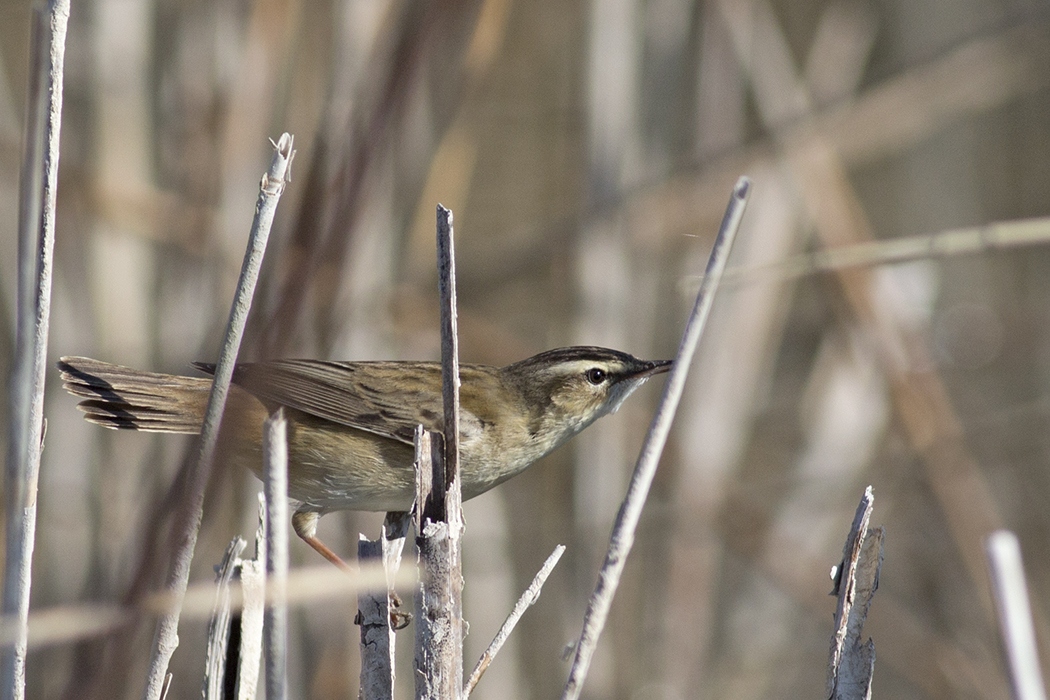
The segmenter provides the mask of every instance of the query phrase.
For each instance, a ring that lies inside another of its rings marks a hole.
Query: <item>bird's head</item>
[[[598,347],[578,346],[547,351],[503,368],[502,373],[506,381],[518,389],[526,404],[530,417],[530,432],[545,431],[559,443],[586,427],[599,417],[616,411],[625,399],[651,376],[668,371],[673,362],[640,360],[626,353]]]

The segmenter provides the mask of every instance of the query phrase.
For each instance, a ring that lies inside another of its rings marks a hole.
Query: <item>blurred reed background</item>
[[[822,694],[833,604],[829,577],[864,485],[876,489],[875,522],[889,530],[881,586],[867,628],[878,648],[874,693],[885,698],[1007,698],[980,546],[989,530],[1006,524],[1022,538],[1044,652],[1050,649],[1050,430],[1050,254],[1044,245],[1003,248],[979,242],[966,254],[787,276],[778,265],[799,253],[1050,215],[1050,13],[1044,3],[911,0],[612,0],[607,2],[331,0],[84,0],[73,4],[68,47],[51,343],[53,356],[79,354],[173,373],[215,358],[271,137],[294,132],[299,156],[280,207],[242,358],[297,356],[340,359],[438,358],[434,215],[439,200],[455,211],[462,361],[503,364],[561,344],[600,344],[652,358],[671,357],[732,183],[745,172],[756,182],[731,268],[764,270],[732,279],[720,296],[585,693],[588,698],[799,698]],[[465,551],[468,664],[474,661],[551,548],[565,542],[568,554],[476,691],[477,698],[556,698],[567,672],[562,649],[576,636],[615,513],[660,387],[652,386],[532,471],[467,505]],[[84,424],[51,372],[32,605],[133,601],[158,586],[166,569],[167,533],[188,443],[177,438],[112,433]],[[134,698],[140,695],[153,624],[148,620],[107,636],[35,649],[27,661],[30,698]],[[4,375],[11,360],[17,178],[29,25],[27,2],[0,1],[0,227]],[[292,614],[292,697],[356,697],[358,654],[353,600],[310,605]],[[209,495],[193,581],[207,583],[227,541],[255,531],[257,482],[250,475],[219,470]],[[199,698],[205,622],[183,622],[171,698]],[[340,552],[354,552],[359,530],[376,537],[381,515],[344,514],[325,517],[320,534]],[[295,541],[292,560],[316,565],[320,558]],[[406,659],[398,677],[406,698],[413,678]]]

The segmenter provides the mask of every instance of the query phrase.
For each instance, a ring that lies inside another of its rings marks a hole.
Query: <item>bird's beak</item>
[[[655,361],[646,363],[647,366],[640,370],[632,376],[632,379],[647,379],[655,375],[668,372],[673,364],[671,360]]]

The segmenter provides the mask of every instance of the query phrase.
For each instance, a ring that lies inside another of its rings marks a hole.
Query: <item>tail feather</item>
[[[78,404],[88,421],[110,428],[173,433],[195,433],[199,431],[211,383],[210,379],[186,377],[141,371],[82,357],[62,357],[58,364],[65,387],[71,394],[86,399]]]

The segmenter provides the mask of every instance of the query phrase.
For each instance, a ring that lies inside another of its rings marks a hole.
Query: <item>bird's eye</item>
[[[588,370],[585,375],[587,379],[591,384],[598,385],[605,381],[607,374],[603,369],[595,367]]]

